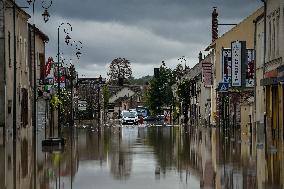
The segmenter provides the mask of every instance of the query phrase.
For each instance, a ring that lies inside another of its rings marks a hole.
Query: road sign
[[[225,82],[220,82],[218,87],[218,91],[221,92],[228,92],[229,87],[229,83]]]

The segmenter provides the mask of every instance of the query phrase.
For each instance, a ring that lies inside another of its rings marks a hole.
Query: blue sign
[[[220,82],[218,86],[218,91],[221,92],[228,92],[229,88],[229,83],[225,82]]]

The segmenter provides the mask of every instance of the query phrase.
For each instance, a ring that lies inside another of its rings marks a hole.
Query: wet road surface
[[[91,189],[95,188],[104,189],[134,189],[157,188],[166,189],[201,188],[248,189],[261,188],[266,189],[271,188],[275,189],[283,188],[284,173],[283,156],[283,140],[279,135],[274,139],[261,132],[250,133],[246,127],[235,131],[227,131],[225,136],[223,130],[218,128],[204,128],[158,127],[114,126],[116,127],[88,128],[78,128],[73,130],[66,128],[62,131],[67,141],[64,151],[54,153],[42,152],[41,141],[44,137],[44,127],[39,127],[37,134],[37,159],[36,188],[45,189],[64,189],[68,188],[81,189]],[[33,181],[34,177],[33,170],[34,165],[31,128],[24,128],[18,134],[16,164],[16,188],[23,189],[33,188]],[[0,146],[0,159],[2,171],[0,175],[0,188],[13,188],[13,170],[12,144],[11,135],[7,135],[5,144]]]

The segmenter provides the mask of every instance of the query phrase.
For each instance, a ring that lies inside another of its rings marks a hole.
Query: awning
[[[280,77],[274,77],[261,79],[260,83],[262,87],[263,86],[276,85],[280,83],[280,82],[284,82],[284,76]]]

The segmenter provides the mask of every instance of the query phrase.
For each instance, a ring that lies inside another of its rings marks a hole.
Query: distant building
[[[109,104],[110,103],[114,104],[114,112],[110,113],[109,116],[110,117],[118,117],[118,116],[122,110],[128,110],[135,107],[143,105],[143,90],[144,92],[143,86],[137,85],[127,85],[123,86],[109,86],[110,93],[111,95],[109,100]]]

